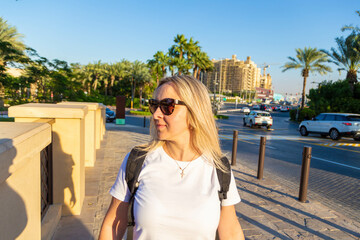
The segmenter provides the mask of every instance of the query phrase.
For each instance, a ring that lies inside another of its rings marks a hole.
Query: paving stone
[[[360,239],[360,223],[346,217],[341,213],[336,212],[317,201],[310,198],[307,203],[302,203],[297,200],[298,187],[290,183],[279,181],[275,178],[266,177],[260,181],[256,178],[257,173],[245,166],[239,165],[232,167],[242,201],[234,207],[247,240],[288,239]],[[98,238],[102,222],[111,200],[109,192],[116,178],[120,166],[125,156],[133,146],[147,142],[151,138],[147,135],[148,130],[141,127],[126,126],[107,124],[108,129],[100,148],[96,152],[97,160],[93,168],[86,167],[86,194],[81,215],[75,216],[62,217],[56,231],[54,239],[76,239],[85,240]]]

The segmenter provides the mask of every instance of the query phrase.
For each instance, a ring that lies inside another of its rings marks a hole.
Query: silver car
[[[243,122],[244,126],[249,125],[252,129],[252,127],[257,126],[259,127],[264,126],[269,130],[273,124],[273,120],[270,114],[271,113],[269,113],[265,111],[259,111],[253,110],[248,114],[244,115]]]
[[[299,126],[299,131],[302,136],[306,136],[310,133],[314,133],[319,134],[323,137],[329,136],[333,140],[338,140],[342,137],[352,137],[355,141],[360,141],[360,114],[344,113],[322,113],[310,120],[306,120],[301,122]]]

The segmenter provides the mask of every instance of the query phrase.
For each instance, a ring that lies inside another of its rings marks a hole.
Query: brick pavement
[[[355,239],[360,239],[360,223],[349,218],[323,205],[319,202],[311,199],[306,203],[297,202],[298,190],[283,186],[278,181],[265,177],[260,181],[256,179],[256,172],[244,166],[239,165],[232,168],[242,200],[236,207],[237,214],[245,235],[246,239]],[[109,205],[111,198],[108,192],[114,181],[122,161],[126,154],[134,146],[149,141],[148,129],[129,125],[123,126],[112,124],[107,124],[107,132],[99,150],[97,152],[97,160],[93,168],[86,168],[86,189],[84,205],[80,216],[62,217],[53,239],[97,239],[103,218]]]

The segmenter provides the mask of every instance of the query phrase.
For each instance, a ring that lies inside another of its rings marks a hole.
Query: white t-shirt
[[[176,161],[166,154],[162,147],[160,147],[147,155],[138,179],[139,183],[139,187],[135,195],[134,208],[134,213],[136,224],[134,228],[134,239],[161,239],[215,239],[216,231],[219,223],[220,215],[220,203],[218,193],[220,187],[215,167],[208,163],[202,156],[190,162]],[[121,201],[128,202],[130,197],[130,193],[125,179],[126,163],[129,155],[128,153],[122,164],[115,182],[110,191],[111,195]],[[231,183],[227,194],[227,198],[221,202],[223,206],[233,205],[241,201],[237,190],[233,174],[231,172]],[[176,162],[183,168],[186,167],[183,178],[181,178],[181,172]]]

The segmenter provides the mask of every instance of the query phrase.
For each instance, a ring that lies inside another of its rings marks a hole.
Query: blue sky
[[[23,34],[25,44],[37,50],[40,55],[52,59],[57,59],[84,64],[100,60],[111,63],[122,59],[147,61],[159,50],[166,52],[171,45],[176,34],[184,34],[187,38],[192,37],[198,41],[203,51],[207,52],[211,59],[230,58],[235,53],[240,60],[245,60],[247,56],[251,56],[252,60],[259,65],[266,63],[271,66],[266,70],[272,76],[275,93],[300,93],[302,89],[302,78],[299,70],[292,70],[282,73],[281,66],[286,62],[288,56],[295,56],[295,48],[314,47],[327,50],[336,46],[335,38],[349,33],[340,30],[344,25],[351,24],[360,26],[360,17],[354,12],[360,9],[359,0],[290,0],[214,1],[210,0],[206,1],[136,0],[131,1],[113,0],[2,0],[0,14],[9,24],[17,27],[18,31]],[[335,65],[329,64],[333,69],[333,73],[324,76],[310,75],[306,89],[317,86],[312,82],[340,79]],[[342,73],[340,78],[344,78],[346,73]]]

